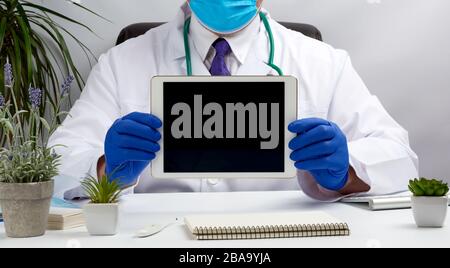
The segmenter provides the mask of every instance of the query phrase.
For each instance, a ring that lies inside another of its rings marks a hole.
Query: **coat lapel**
[[[211,76],[210,72],[209,71],[206,67],[202,59],[198,53],[196,49],[195,50],[192,42],[190,42],[191,44],[191,53],[192,69],[193,75],[200,76]],[[184,60],[184,66],[186,70],[186,60]]]
[[[206,67],[197,51],[198,50],[193,49],[193,43],[190,39],[191,49],[191,57],[192,69],[193,75],[200,76],[210,76],[210,72],[209,71]],[[187,67],[186,56],[184,55],[175,60],[179,62],[182,70],[182,75],[187,75]],[[184,45],[183,48],[184,50]]]
[[[184,5],[181,10],[178,14],[175,21],[171,22],[174,24],[170,28],[168,43],[168,49],[166,50],[169,54],[170,64],[168,64],[168,69],[165,71],[169,74],[187,75],[187,68],[185,51],[184,42],[184,23],[186,19],[191,15],[191,13],[187,5]],[[194,47],[193,42],[190,37],[189,41],[191,49],[191,54],[193,74],[196,75],[210,75],[210,74]]]
[[[259,57],[256,53],[257,52],[250,52],[250,53],[246,60],[244,64],[240,66],[240,67],[235,75],[240,76],[245,76],[254,75],[259,76],[274,75],[272,68],[266,64],[266,62]]]
[[[235,75],[241,76],[256,75],[258,76],[277,75],[277,73],[271,67],[267,65],[268,60],[270,51],[267,38],[266,30],[262,22],[261,24],[258,36],[252,45],[253,49],[250,50],[248,55],[244,63],[240,67]]]

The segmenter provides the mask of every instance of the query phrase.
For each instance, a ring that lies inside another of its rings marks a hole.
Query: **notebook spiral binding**
[[[285,238],[308,237],[335,236],[349,236],[350,233],[348,225],[344,223],[338,223],[334,224],[319,224],[297,225],[264,226],[230,227],[211,228],[205,227],[198,227],[194,229],[194,234],[198,240],[229,240],[252,239]]]

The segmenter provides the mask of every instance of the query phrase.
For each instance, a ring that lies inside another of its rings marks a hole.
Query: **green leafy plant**
[[[434,179],[431,179],[422,178],[418,179],[410,180],[409,185],[409,189],[414,195],[415,196],[426,196],[431,197],[435,196],[438,197],[445,196],[448,194],[449,190],[448,184],[438,180]]]
[[[114,180],[110,181],[107,175],[105,175],[99,180],[91,176],[85,179],[81,182],[82,188],[85,190],[92,204],[105,204],[118,203],[121,192],[122,191],[118,180]]]
[[[41,114],[45,114],[49,104],[53,110],[57,109],[60,100],[59,87],[62,83],[59,79],[64,79],[70,72],[81,90],[84,85],[83,78],[74,63],[72,55],[68,47],[67,38],[72,39],[81,48],[90,64],[95,57],[86,45],[79,40],[69,31],[60,24],[67,23],[77,25],[93,33],[89,27],[72,18],[41,5],[21,0],[0,0],[0,66],[9,65],[8,73],[0,72],[0,91],[6,102],[13,101],[11,92],[15,92],[14,108],[18,111],[29,109],[30,104],[27,90],[31,84],[38,88],[43,89],[42,94],[43,104],[39,107]],[[66,1],[68,5],[74,6],[97,16],[102,17],[79,4],[71,1]],[[38,126],[38,131],[46,131],[42,124]],[[57,117],[58,122],[63,119],[61,115]],[[14,85],[7,90],[13,81]],[[10,79],[12,75],[15,79]]]

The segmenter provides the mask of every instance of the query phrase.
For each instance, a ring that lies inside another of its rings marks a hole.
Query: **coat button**
[[[208,180],[208,184],[214,186],[218,184],[219,183],[219,179],[208,179],[207,182]]]

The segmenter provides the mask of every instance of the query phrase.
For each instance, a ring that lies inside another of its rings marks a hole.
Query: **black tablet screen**
[[[285,82],[165,82],[163,94],[164,108],[164,172],[171,173],[203,173],[284,172],[285,119]]]

